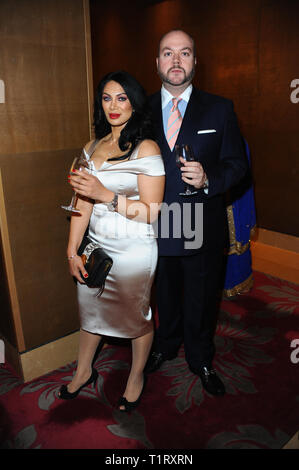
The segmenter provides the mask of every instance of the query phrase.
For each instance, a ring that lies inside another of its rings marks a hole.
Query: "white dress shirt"
[[[162,85],[161,92],[161,99],[163,119],[163,125],[165,136],[167,135],[167,125],[170,112],[173,105],[172,99],[174,98],[168,90]],[[193,87],[191,83],[178,98],[181,98],[181,100],[178,104],[178,108],[183,118],[192,92]]]
[[[162,85],[161,92],[161,101],[163,120],[163,125],[165,136],[167,135],[167,127],[170,111],[173,105],[172,99],[174,98],[168,90]],[[193,87],[191,83],[178,98],[182,98],[178,104],[178,108],[183,119],[192,91]],[[208,195],[208,180],[206,180],[204,191]]]

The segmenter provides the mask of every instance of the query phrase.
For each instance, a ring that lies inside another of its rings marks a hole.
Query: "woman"
[[[97,372],[92,367],[92,361],[102,335],[132,339],[132,364],[126,387],[118,405],[121,411],[128,411],[136,407],[139,402],[144,386],[143,370],[151,348],[153,337],[152,313],[149,304],[151,286],[157,261],[157,246],[151,223],[157,218],[164,191],[164,168],[159,146],[152,140],[153,134],[151,122],[148,116],[146,96],[143,89],[137,81],[126,72],[119,71],[108,74],[101,80],[96,93],[94,111],[94,121],[96,140],[88,143],[85,147],[85,152],[91,163],[92,172],[80,171],[77,176],[69,176],[69,181],[79,197],[77,205],[81,212],[81,216],[72,216],[67,253],[71,275],[78,280],[78,298],[81,324],[80,335],[78,365],[76,373],[70,384],[60,387],[60,398],[66,399],[75,397],[84,386],[96,380]],[[97,289],[88,288],[80,275],[87,276],[80,257],[76,255],[83,236],[89,224],[89,239],[100,243],[102,247],[113,259],[113,265],[107,278],[102,296],[96,297]]]

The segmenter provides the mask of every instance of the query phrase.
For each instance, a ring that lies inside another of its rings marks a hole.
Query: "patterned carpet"
[[[69,382],[76,368],[76,361],[24,385],[8,364],[2,365],[0,371],[0,449],[252,449],[280,449],[299,430],[299,340],[298,322],[299,318],[299,286],[255,271],[254,276],[254,287],[250,294],[239,296],[233,300],[222,300],[215,339],[217,351],[214,366],[225,383],[227,391],[226,396],[216,398],[208,395],[203,389],[199,378],[190,372],[185,361],[183,346],[177,359],[165,362],[160,370],[150,376],[141,404],[132,414],[121,413],[114,406],[124,388],[131,358],[130,347],[126,344],[120,345],[110,344],[100,352],[95,365],[100,375],[95,388],[90,386],[83,390],[77,399],[69,401],[58,400],[57,394],[61,384]]]

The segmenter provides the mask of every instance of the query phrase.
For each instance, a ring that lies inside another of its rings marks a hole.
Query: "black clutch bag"
[[[94,243],[85,235],[78,250],[78,254],[81,258],[83,262],[84,267],[88,274],[88,278],[83,278],[82,273],[81,276],[85,282],[88,287],[99,288],[99,291],[96,296],[100,296],[104,290],[106,278],[112,266],[113,262],[111,258],[101,247],[98,243]]]

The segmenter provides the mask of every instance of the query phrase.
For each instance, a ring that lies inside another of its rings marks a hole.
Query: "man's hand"
[[[187,161],[180,157],[180,159],[183,164],[181,168],[182,176],[183,181],[193,186],[197,189],[203,188],[207,178],[207,177],[202,166],[200,162],[192,161]]]

